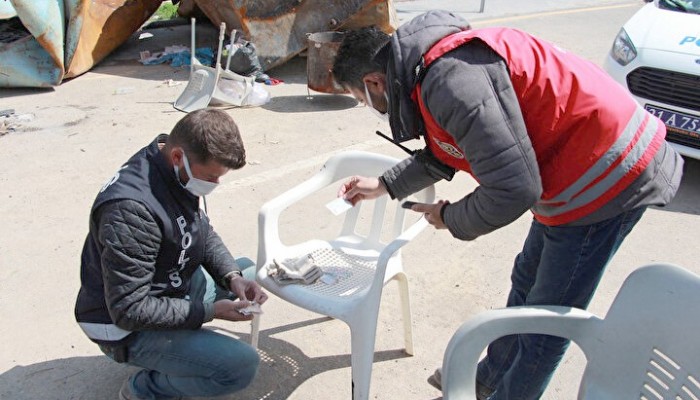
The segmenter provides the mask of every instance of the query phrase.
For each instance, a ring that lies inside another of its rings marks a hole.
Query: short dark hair
[[[175,124],[168,139],[169,144],[183,147],[189,157],[200,163],[206,163],[213,160],[230,169],[239,169],[245,165],[245,149],[237,126],[232,117],[222,110],[207,108],[191,112]]]
[[[369,73],[374,72],[386,72],[386,64],[375,61],[375,55],[390,41],[390,36],[375,27],[367,27],[345,33],[343,40],[336,55],[332,69],[332,73],[335,80],[339,85],[357,88],[363,88],[363,82],[362,78]]]

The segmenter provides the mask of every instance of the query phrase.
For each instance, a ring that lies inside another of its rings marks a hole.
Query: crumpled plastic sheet
[[[191,54],[189,49],[183,46],[171,46],[166,48],[163,53],[157,53],[140,61],[145,65],[151,65],[169,63],[174,67],[189,66],[190,62]],[[200,63],[207,66],[214,66],[214,56],[213,49],[209,48],[197,48],[195,51],[195,56]]]

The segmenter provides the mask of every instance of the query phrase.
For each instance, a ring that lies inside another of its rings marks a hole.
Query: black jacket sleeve
[[[210,224],[206,242],[205,253],[205,258],[203,266],[216,282],[227,290],[229,289],[225,284],[224,278],[229,274],[235,271],[240,271],[240,268],[218,234]]]
[[[151,284],[155,271],[155,263],[158,253],[162,236],[159,227],[146,207],[138,202],[130,200],[119,200],[102,205],[96,212],[95,218],[98,232],[98,239],[102,249],[101,254],[102,271],[106,304],[113,322],[121,328],[132,331],[156,329],[195,329],[201,326],[205,319],[204,305],[198,301],[166,297],[155,297],[150,295]]]
[[[396,164],[396,165],[384,172],[380,178],[392,199],[402,199],[431,185],[441,180],[441,178],[430,174],[424,163],[420,161],[419,156],[414,155]]]

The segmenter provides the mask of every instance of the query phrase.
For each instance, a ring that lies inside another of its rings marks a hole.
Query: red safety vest
[[[511,79],[537,159],[543,188],[542,197],[531,210],[539,222],[552,226],[568,223],[592,213],[621,192],[646,168],[663,142],[666,130],[664,124],[640,107],[622,87],[616,84],[598,67],[555,46],[517,30],[502,28],[487,28],[459,32],[441,39],[423,56],[425,68],[442,55],[474,39],[483,41],[506,61]],[[471,169],[462,151],[449,133],[442,129],[429,112],[422,99],[420,81],[412,92],[412,99],[417,102],[425,125],[427,145],[438,159],[451,167],[471,173]]]

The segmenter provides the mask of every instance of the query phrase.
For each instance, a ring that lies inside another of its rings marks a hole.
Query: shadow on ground
[[[270,111],[285,113],[311,112],[324,111],[335,111],[353,108],[359,103],[352,96],[341,95],[319,94],[313,93],[307,96],[273,96],[270,102],[262,107]]]
[[[97,400],[116,398],[122,383],[137,368],[116,363],[105,356],[92,356],[88,357],[74,357],[47,361],[23,366],[19,365],[0,375],[0,398],[18,400],[64,400],[68,399]],[[246,390],[219,399],[240,400],[285,400],[301,385],[310,378],[321,373],[340,368],[349,368],[351,364],[350,354],[310,358],[297,347],[287,342],[269,336],[281,332],[330,321],[327,317],[313,319],[262,331],[259,342],[261,362],[255,381]],[[408,357],[403,350],[375,351],[374,361],[378,362]],[[245,342],[250,342],[250,335],[219,328],[210,327],[216,331],[234,336]],[[351,384],[349,375],[347,385]]]
[[[117,364],[105,356],[94,356],[90,357],[76,357],[53,360],[23,366],[18,365],[0,375],[0,399],[26,400],[45,399],[49,400],[80,399],[100,399],[117,398],[117,394],[122,383],[134,369]]]
[[[261,331],[259,345],[261,360],[260,368],[253,384],[245,390],[232,396],[230,400],[261,400],[286,399],[303,383],[314,376],[324,372],[341,368],[349,368],[351,364],[351,354],[310,358],[294,345],[284,341],[269,337],[277,333],[300,328],[304,326],[332,321],[327,316]],[[386,361],[409,357],[401,348],[396,350],[378,351],[374,353],[374,362]],[[249,335],[233,332],[229,332],[245,341],[249,341]],[[351,385],[350,375],[346,384]]]

